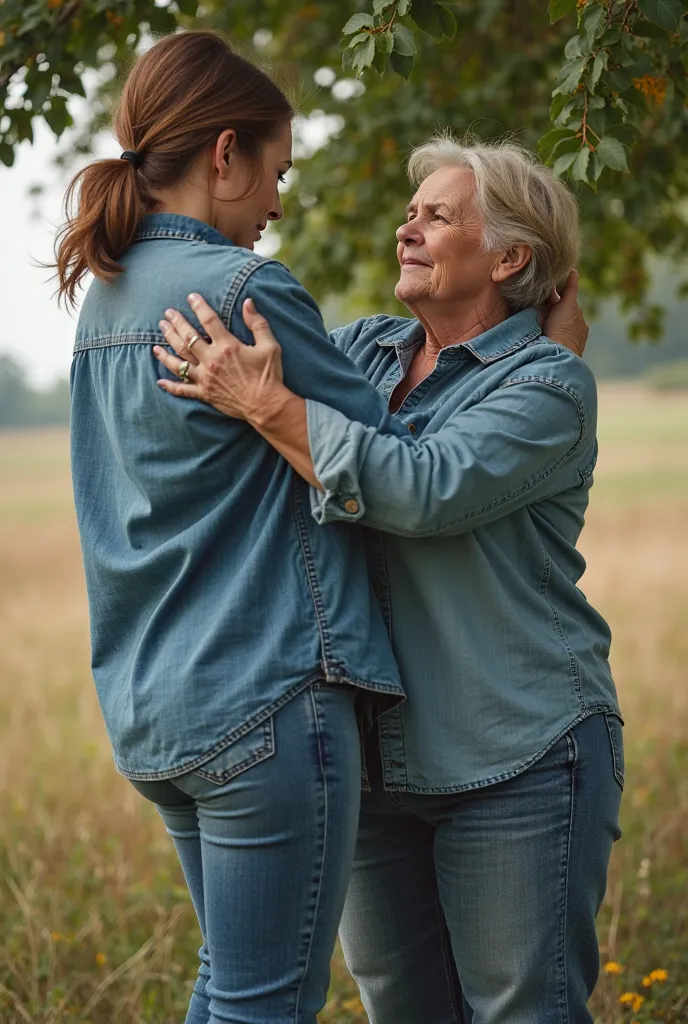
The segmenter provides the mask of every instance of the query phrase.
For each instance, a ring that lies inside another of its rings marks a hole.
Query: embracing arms
[[[192,384],[163,383],[166,389],[179,396],[201,398],[228,414],[248,420],[320,493],[313,508],[318,521],[359,519],[388,531],[416,536],[463,532],[579,481],[577,460],[570,458],[584,440],[589,425],[574,389],[526,376],[527,369],[471,408],[451,414],[437,432],[414,439],[399,434],[399,420],[387,415],[377,424],[365,425],[358,416],[332,409],[329,403],[300,397],[283,383],[279,347],[265,319],[249,303],[244,306],[244,318],[255,339],[255,347],[248,349],[230,335],[202,300],[196,300],[196,313],[212,341],[194,345],[195,365],[190,368]],[[165,329],[167,341],[183,357],[191,329],[177,313]],[[560,318],[580,341],[583,332],[564,306]],[[173,371],[178,369],[179,359],[161,350],[158,357]]]

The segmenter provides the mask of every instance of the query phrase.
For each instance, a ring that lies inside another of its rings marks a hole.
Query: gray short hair
[[[578,262],[580,246],[579,212],[576,199],[564,183],[522,146],[512,141],[482,142],[471,138],[458,142],[448,132],[436,136],[412,152],[408,162],[409,179],[416,187],[430,174],[444,166],[456,166],[469,168],[474,174],[476,206],[484,228],[483,243],[486,252],[506,250],[517,243],[531,246],[532,256],[526,268],[502,284],[502,294],[514,312],[541,304],[546,301],[554,285],[561,285],[569,272]]]

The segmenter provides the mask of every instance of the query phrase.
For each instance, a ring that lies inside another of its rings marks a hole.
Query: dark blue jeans
[[[203,941],[199,974],[185,1022],[194,1024],[313,1024],[327,997],[331,958],[350,874],[360,802],[360,745],[352,689],[322,684],[305,689],[261,725],[196,771],[169,781],[133,783],[144,796],[155,802],[175,845],[199,921]]]
[[[599,959],[594,921],[603,897],[612,842],[619,837],[618,816],[623,780],[622,726],[616,715],[592,714],[565,734],[536,764],[508,781],[468,792],[438,796],[383,792],[376,732],[369,735],[365,753],[373,792],[363,794],[354,870],[340,932],[347,963],[359,986],[371,1024],[583,1024],[593,1021],[586,1005],[598,977]]]

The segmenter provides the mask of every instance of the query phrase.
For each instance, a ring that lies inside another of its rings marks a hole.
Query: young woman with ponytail
[[[271,80],[210,32],[189,32],[162,39],[137,61],[126,82],[114,125],[123,157],[93,162],[76,176],[68,192],[72,211],[56,247],[60,294],[73,304],[85,273],[95,275],[81,307],[71,376],[73,480],[90,606],[93,674],[118,769],[158,808],[178,853],[203,934],[199,971],[186,1024],[314,1024],[328,992],[329,964],[349,877],[358,819],[360,784],[359,716],[383,711],[403,697],[382,614],[369,585],[362,532],[346,525],[319,528],[310,515],[308,486],[253,429],[200,403],[181,403],[154,384],[165,371],[152,349],[165,341],[159,323],[167,307],[183,308],[200,331],[185,297],[202,291],[235,334],[249,342],[241,307],[250,296],[281,332],[285,378],[300,391],[373,426],[385,417],[385,401],[329,339],[314,301],[281,264],[255,256],[252,250],[267,222],[283,216],[277,183],[291,165],[291,105]]]

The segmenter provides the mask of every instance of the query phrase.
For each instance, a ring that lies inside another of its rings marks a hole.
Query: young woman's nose
[[[282,219],[284,215],[284,212],[279,192],[276,193],[275,203],[272,209],[268,213],[268,220],[275,221]]]

